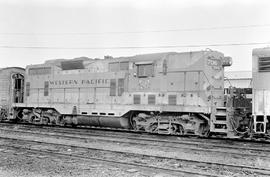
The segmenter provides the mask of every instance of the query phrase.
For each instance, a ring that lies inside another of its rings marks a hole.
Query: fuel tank
[[[85,125],[90,126],[105,127],[116,128],[120,128],[129,129],[130,128],[130,124],[128,118],[120,117],[116,117],[98,116],[78,116],[72,118],[72,123],[75,125]]]

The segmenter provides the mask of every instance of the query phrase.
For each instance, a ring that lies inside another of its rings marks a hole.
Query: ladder
[[[227,108],[225,107],[216,107],[216,111],[215,109],[214,114],[212,114],[210,128],[211,132],[223,133],[227,133],[228,131],[228,127],[227,112]]]
[[[254,132],[257,133],[263,133],[263,135],[266,131],[267,116],[265,115],[253,115],[254,125]]]

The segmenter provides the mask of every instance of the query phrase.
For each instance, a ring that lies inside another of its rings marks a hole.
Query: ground
[[[157,173],[147,172],[136,169],[128,169],[121,167],[111,166],[93,162],[87,161],[79,161],[74,159],[54,157],[49,155],[32,154],[27,152],[21,152],[20,150],[0,149],[0,154],[1,158],[0,163],[0,177],[75,177],[117,177],[146,177],[150,176],[159,177],[169,177],[170,175]]]

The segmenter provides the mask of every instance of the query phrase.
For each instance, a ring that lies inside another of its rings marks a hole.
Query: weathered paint
[[[198,51],[196,52],[150,54],[99,60],[85,59],[83,62],[85,69],[69,70],[63,70],[61,69],[59,60],[46,62],[45,64],[35,65],[31,65],[26,68],[27,72],[32,68],[36,68],[40,67],[44,68],[51,67],[50,74],[26,75],[26,82],[30,82],[30,96],[26,97],[25,106],[38,107],[55,107],[60,113],[67,114],[71,114],[75,105],[79,114],[83,112],[91,115],[93,113],[101,113],[107,115],[112,112],[116,116],[120,116],[131,110],[136,110],[186,112],[211,113],[211,107],[223,106],[224,98],[223,90],[224,72],[223,64],[227,61],[222,53],[214,51]],[[138,77],[138,65],[149,64],[153,66],[153,75],[146,77]],[[115,72],[109,70],[109,63],[125,62],[128,61],[128,69]],[[116,79],[116,96],[110,96],[111,79]],[[123,91],[123,95],[118,95],[119,91],[119,86],[118,79],[124,79]],[[44,97],[44,82],[49,82],[49,95]],[[175,94],[176,100],[176,105],[169,105],[169,97]],[[155,99],[155,105],[148,104],[148,95],[154,95]],[[134,104],[134,95],[139,95],[140,99],[140,104]]]

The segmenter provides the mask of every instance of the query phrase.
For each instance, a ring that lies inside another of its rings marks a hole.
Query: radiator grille
[[[258,71],[261,72],[270,72],[270,57],[261,57],[260,59],[259,57],[258,64]]]
[[[168,98],[168,104],[171,105],[176,105],[177,96],[175,95],[169,95]]]
[[[141,96],[139,95],[134,95],[134,104],[140,104],[141,102]]]
[[[156,99],[155,95],[148,95],[148,104],[150,104],[154,105],[156,103]]]

